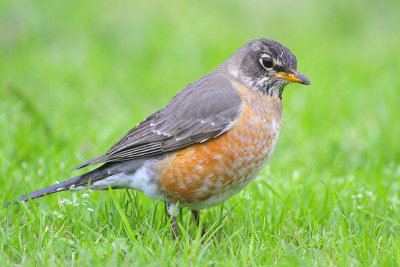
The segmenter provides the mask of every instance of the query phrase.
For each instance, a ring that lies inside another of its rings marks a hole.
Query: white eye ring
[[[267,55],[265,54],[263,54],[259,60],[260,63],[265,69],[270,70],[273,68],[274,64],[273,60]]]

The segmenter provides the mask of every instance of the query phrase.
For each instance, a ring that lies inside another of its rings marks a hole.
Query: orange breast
[[[261,169],[274,149],[280,131],[282,107],[280,99],[262,95],[245,87],[237,89],[243,100],[242,113],[227,132],[214,139],[190,146],[174,153],[169,157],[165,159],[162,165],[165,166],[158,181],[161,192],[166,200],[175,202],[179,201],[181,204],[190,206],[194,203],[205,202],[204,206],[216,205],[229,198],[247,185]]]

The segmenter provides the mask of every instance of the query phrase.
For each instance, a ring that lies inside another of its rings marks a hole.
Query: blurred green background
[[[287,46],[297,57],[299,70],[311,80],[311,87],[291,85],[283,91],[284,121],[279,142],[267,169],[242,193],[228,202],[231,206],[245,198],[225,219],[222,229],[232,230],[250,215],[256,221],[268,220],[269,229],[264,236],[238,248],[217,234],[207,241],[212,243],[207,251],[175,255],[179,260],[169,260],[128,245],[127,251],[139,253],[136,259],[145,259],[155,264],[170,263],[194,262],[199,264],[230,263],[234,264],[325,263],[399,263],[400,255],[399,233],[400,177],[400,109],[399,105],[400,73],[400,1],[310,1],[183,1],[16,1],[0,1],[0,189],[0,201],[13,199],[22,194],[70,177],[69,169],[103,153],[127,131],[151,113],[163,107],[180,89],[213,69],[247,41],[262,37],[276,40]],[[46,248],[46,239],[41,243],[33,238],[22,244],[18,238],[22,226],[33,222],[22,210],[11,217],[2,210],[3,239],[0,243],[1,258],[3,263],[71,262],[71,254],[54,254],[56,258],[48,262],[42,259],[53,255]],[[110,199],[109,194],[96,192],[90,198],[94,205],[106,205]],[[255,228],[243,227],[237,238],[248,241],[259,224],[249,223]],[[96,249],[86,254],[76,252],[77,262],[92,262],[92,254],[104,255]],[[139,194],[138,199],[147,205],[141,214],[145,217],[155,204]],[[205,226],[212,224],[214,215],[225,209],[216,208],[206,213]],[[52,246],[64,251],[70,247],[53,236]],[[264,248],[254,259],[250,257],[249,246]],[[326,231],[334,233],[325,241],[314,241],[316,235],[323,239]],[[54,221],[43,215],[39,224],[44,226]],[[219,243],[229,250],[219,254],[214,245]],[[125,262],[119,249],[115,260],[107,263]],[[39,200],[37,205],[44,210],[49,209],[47,202]],[[303,237],[296,241],[295,230],[304,229]],[[101,221],[94,212],[92,218],[85,218],[95,224]],[[48,198],[70,197],[69,193]],[[274,221],[275,214],[286,219]],[[117,237],[126,238],[125,233],[117,233]],[[143,247],[151,245],[142,240]],[[282,250],[272,252],[278,246]]]

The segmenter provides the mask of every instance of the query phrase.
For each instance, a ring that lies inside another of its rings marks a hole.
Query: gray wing
[[[78,166],[73,169],[79,169],[89,165],[100,163],[123,161],[146,157],[174,151],[181,149],[195,143],[200,143],[216,137],[227,131],[239,115],[241,108],[241,99],[229,81],[223,75],[213,72],[204,76],[186,87],[181,91],[161,110],[153,114],[129,131],[125,136],[103,155]]]

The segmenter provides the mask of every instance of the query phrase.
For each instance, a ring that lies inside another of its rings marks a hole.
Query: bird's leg
[[[166,203],[166,209],[167,213],[170,218],[172,217],[171,222],[172,230],[173,228],[174,239],[179,239],[179,234],[178,227],[176,219],[176,216],[179,212],[179,207],[175,206],[177,205],[173,203]]]
[[[192,214],[193,214],[196,221],[197,226],[199,227],[200,225],[200,212],[196,210],[192,210]],[[203,237],[205,233],[205,231],[203,227],[202,228],[201,237]]]
[[[196,221],[197,225],[198,227],[200,223],[200,216],[199,211],[196,210],[192,210],[192,213]]]

